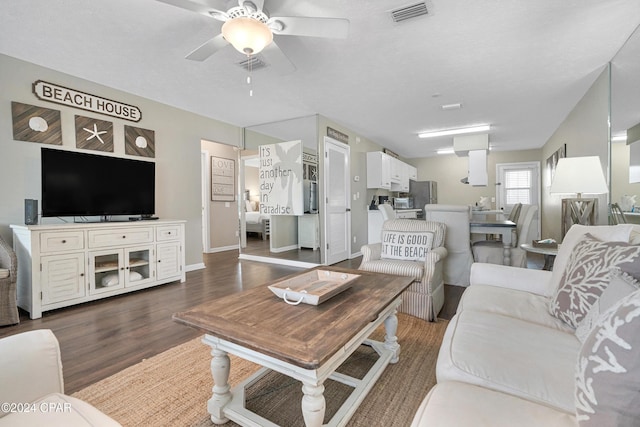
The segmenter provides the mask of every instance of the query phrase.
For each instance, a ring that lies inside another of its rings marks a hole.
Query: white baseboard
[[[362,252],[356,252],[358,253],[354,253],[350,255],[350,259],[352,259],[362,256]]]
[[[195,264],[185,265],[185,272],[196,271],[196,270],[205,269],[206,267],[204,263],[199,263]]]
[[[230,245],[230,246],[211,248],[210,248],[205,252],[208,253],[215,253],[233,250],[239,250],[239,245]]]
[[[271,252],[275,253],[279,253],[298,249],[298,245],[290,245],[292,246],[288,246],[275,249],[270,249]]]

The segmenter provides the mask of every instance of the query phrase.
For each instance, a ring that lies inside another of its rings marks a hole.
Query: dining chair
[[[380,210],[382,214],[384,222],[385,221],[393,219],[396,219],[396,215],[394,210],[392,206],[388,204],[384,203],[378,206],[378,210]]]
[[[612,203],[610,206],[610,221],[611,225],[623,224],[627,223],[626,218],[621,208],[618,203]]]
[[[464,286],[469,286],[470,282],[470,271],[473,260],[473,256],[471,248],[470,231],[470,221],[472,214],[472,207],[469,205],[460,205],[426,204],[424,208],[426,221],[435,221],[445,223],[447,227],[446,232],[444,245],[448,252],[447,256],[443,262],[444,283],[451,285]]]
[[[521,244],[530,243],[534,238],[533,234],[535,230],[533,220],[538,209],[537,205],[522,205],[519,220],[516,224],[516,237],[512,239],[511,258],[511,266],[526,268],[527,262],[526,251],[520,247]],[[501,242],[490,240],[473,242],[472,249],[475,262],[498,264],[502,265],[504,258],[504,248]]]

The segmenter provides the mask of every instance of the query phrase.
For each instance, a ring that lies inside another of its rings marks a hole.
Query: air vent
[[[266,63],[256,56],[251,56],[248,58],[236,64],[239,66],[243,68],[248,71],[251,70],[251,71],[255,71],[266,67],[267,65]]]
[[[391,16],[393,21],[397,23],[410,19],[428,14],[427,6],[425,2],[418,3],[406,6],[390,11]]]

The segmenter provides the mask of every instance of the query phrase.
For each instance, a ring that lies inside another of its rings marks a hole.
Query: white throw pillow
[[[101,285],[104,287],[114,286],[119,284],[119,277],[118,273],[111,273],[102,277],[101,281]]]
[[[434,236],[434,232],[417,232],[413,231],[409,232],[383,230],[382,237],[381,259],[392,259],[416,261],[424,261],[428,252],[432,247]]]
[[[619,268],[612,268],[610,274],[610,279],[608,285],[598,300],[593,305],[583,320],[578,325],[575,331],[576,337],[583,343],[586,339],[595,326],[599,318],[616,303],[626,296],[632,293],[640,288],[640,283],[632,276],[624,272]]]

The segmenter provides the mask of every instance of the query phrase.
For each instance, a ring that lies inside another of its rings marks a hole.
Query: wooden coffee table
[[[353,392],[327,425],[342,426],[346,424],[387,365],[398,361],[400,350],[396,335],[398,325],[396,311],[401,302],[400,295],[412,282],[412,278],[329,267],[316,268],[362,275],[348,289],[317,306],[304,304],[288,305],[269,290],[265,285],[202,304],[188,311],[174,314],[174,320],[206,332],[202,341],[213,348],[211,368],[214,384],[212,397],[208,402],[208,410],[214,424],[223,424],[230,419],[243,426],[275,426],[271,422],[244,408],[244,388],[255,382],[271,370],[279,372],[302,382],[303,399],[301,404],[305,425],[315,427],[323,424],[325,410],[324,381],[330,378],[353,387]],[[364,378],[358,379],[334,372],[363,343],[371,347],[381,356]],[[264,367],[253,376],[231,390],[229,384],[230,360],[228,353],[259,364]],[[385,326],[386,335],[383,343],[367,339],[381,323]]]

